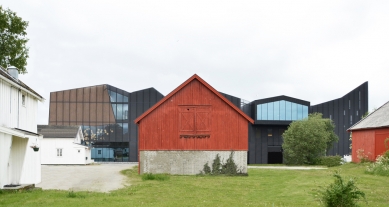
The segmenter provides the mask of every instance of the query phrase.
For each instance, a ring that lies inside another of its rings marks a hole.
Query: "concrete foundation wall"
[[[204,164],[208,162],[209,166],[212,167],[213,161],[218,153],[219,155],[223,164],[224,164],[229,157],[231,152],[229,151],[140,151],[140,173],[162,173],[177,174],[190,175],[199,174],[203,170]],[[243,173],[247,173],[247,151],[234,151],[233,159],[235,163],[238,167]]]

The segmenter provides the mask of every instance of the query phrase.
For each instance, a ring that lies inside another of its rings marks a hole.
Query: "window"
[[[352,115],[350,115],[350,125],[352,125]]]
[[[62,149],[61,148],[57,148],[57,157],[62,157]]]
[[[289,121],[296,120],[300,120],[308,117],[308,106],[287,101],[283,100],[272,102],[260,104],[257,105],[257,120],[284,120]]]
[[[330,115],[330,120],[332,120],[332,115]]]
[[[361,109],[361,92],[359,90],[359,109]]]
[[[101,154],[101,150],[98,150],[98,154]]]
[[[351,109],[351,101],[349,99],[349,109]]]
[[[80,150],[78,150],[78,153],[80,153]]]
[[[270,137],[272,137],[272,129],[269,129],[267,130],[268,132],[267,136]]]
[[[26,107],[25,106],[25,95],[22,95],[22,106]]]
[[[179,109],[179,130],[180,138],[209,138],[211,130],[210,127],[211,126],[210,121],[210,112],[211,114],[210,106],[180,106]]]

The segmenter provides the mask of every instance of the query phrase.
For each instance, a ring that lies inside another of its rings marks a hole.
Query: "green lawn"
[[[326,186],[333,181],[332,173],[339,168],[342,177],[357,177],[357,185],[366,195],[368,204],[361,202],[361,206],[389,206],[389,181],[388,177],[370,175],[364,173],[365,165],[347,164],[339,167],[330,168],[326,170],[280,170],[258,169],[249,169],[249,177],[237,177],[187,176],[171,176],[169,180],[163,181],[142,181],[141,176],[137,175],[137,169],[130,169],[123,172],[129,179],[131,186],[110,193],[78,192],[71,194],[76,197],[69,197],[70,193],[66,191],[44,190],[36,190],[18,193],[0,193],[0,206],[77,206],[81,207],[88,206],[320,206],[315,196],[315,191],[320,186]]]

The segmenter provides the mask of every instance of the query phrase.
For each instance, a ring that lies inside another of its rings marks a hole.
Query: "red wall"
[[[248,150],[248,120],[241,115],[227,104],[210,90],[195,79],[184,87],[145,117],[139,123],[139,150]],[[180,112],[184,106],[200,106],[210,107],[209,120],[206,134],[210,134],[210,138],[180,138]]]
[[[386,128],[382,129],[378,129],[374,132],[376,132],[375,137],[376,137],[375,144],[375,156],[381,155],[387,150],[388,150],[385,146],[385,139],[388,138],[389,138],[389,128]],[[389,145],[389,140],[387,143],[388,147]]]
[[[368,155],[369,160],[374,160],[375,158],[374,153],[375,155],[375,130],[373,129],[371,130],[352,131],[352,161],[355,162],[360,162],[358,155],[357,150],[362,149],[364,150],[365,155]]]
[[[384,128],[382,129],[374,129],[355,131],[352,132],[352,158],[353,162],[359,162],[357,150],[360,149],[364,149],[364,152],[372,162],[373,161],[375,160],[377,156],[382,154],[387,150],[384,143],[385,139],[389,137],[389,128]],[[389,141],[388,144],[389,146]]]

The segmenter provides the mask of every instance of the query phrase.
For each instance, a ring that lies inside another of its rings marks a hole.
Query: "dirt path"
[[[109,164],[87,165],[42,165],[42,182],[36,185],[36,187],[40,187],[43,189],[56,189],[63,190],[86,191],[107,192],[118,189],[124,187],[125,184],[128,185],[126,182],[126,177],[119,172],[122,170],[131,168],[137,164],[127,164]]]

